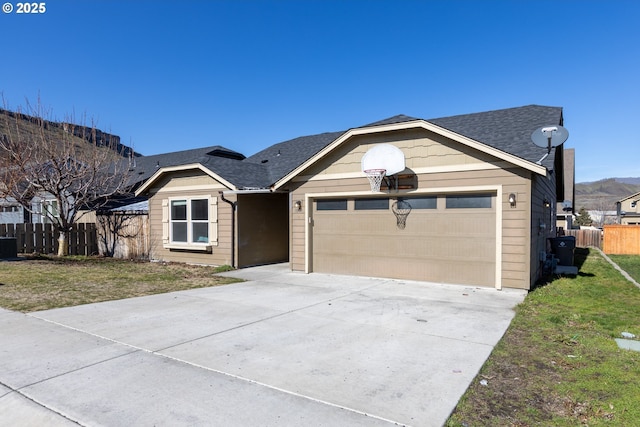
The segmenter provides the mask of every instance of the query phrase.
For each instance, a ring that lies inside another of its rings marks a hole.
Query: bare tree
[[[615,205],[608,197],[598,197],[594,204],[593,217],[593,222],[596,227],[601,228],[606,224],[612,224],[616,222],[616,218]]]
[[[59,234],[58,256],[68,255],[68,237],[73,225],[85,214],[96,209],[126,191],[129,167],[128,162],[118,152],[114,142],[96,138],[96,129],[93,123],[91,127],[74,125],[71,117],[60,124],[51,121],[39,102],[35,109],[27,104],[28,114],[23,114],[20,108],[15,114],[3,110],[0,125],[0,183],[0,198],[14,199],[32,214],[42,214],[55,226]],[[55,209],[42,209],[38,212],[33,202],[36,197],[53,199],[57,205]]]
[[[142,224],[138,219],[140,214],[136,213],[122,212],[116,212],[109,210],[97,212],[96,220],[99,227],[99,240],[106,257],[115,257],[116,250],[120,241],[134,238],[140,235]]]

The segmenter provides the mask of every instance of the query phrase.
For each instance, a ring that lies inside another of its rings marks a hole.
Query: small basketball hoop
[[[386,169],[368,169],[363,171],[369,180],[372,192],[379,192],[382,181],[386,173]]]
[[[395,201],[392,206],[392,210],[397,219],[397,227],[400,229],[404,229],[406,225],[406,219],[411,211],[412,208],[409,202],[405,200],[400,199]]]

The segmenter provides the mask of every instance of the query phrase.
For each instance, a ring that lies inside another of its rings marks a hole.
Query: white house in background
[[[13,224],[26,222],[24,220],[24,210],[22,206],[17,203],[13,201],[4,199],[0,199],[0,224]]]
[[[0,199],[0,224],[36,223],[52,223],[51,218],[59,217],[58,202],[52,197],[47,197],[35,196],[31,202],[31,211],[26,209],[12,198],[4,199]]]

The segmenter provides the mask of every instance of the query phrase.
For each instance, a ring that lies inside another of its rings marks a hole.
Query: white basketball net
[[[364,171],[369,180],[372,192],[379,192],[382,181],[386,173],[386,169],[369,169]]]
[[[405,200],[400,199],[394,202],[392,206],[392,210],[397,219],[397,227],[400,229],[404,229],[406,225],[406,220],[412,209],[412,208],[409,202]]]

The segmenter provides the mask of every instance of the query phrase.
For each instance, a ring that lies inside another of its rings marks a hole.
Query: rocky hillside
[[[44,120],[43,126],[45,131],[58,132],[63,131],[72,134],[80,140],[84,139],[85,142],[93,144],[99,147],[113,147],[114,150],[124,157],[128,157],[132,155],[140,156],[129,147],[120,143],[120,137],[95,128],[74,124]],[[24,133],[36,133],[41,119],[31,116],[25,114],[17,113],[0,108],[0,138],[6,133],[5,126],[14,126],[17,119]]]
[[[609,178],[598,181],[582,183],[577,183],[575,187],[575,209],[576,213],[582,206],[588,210],[608,211],[612,211],[616,209],[615,203],[620,200],[632,194],[640,192],[640,178]]]

